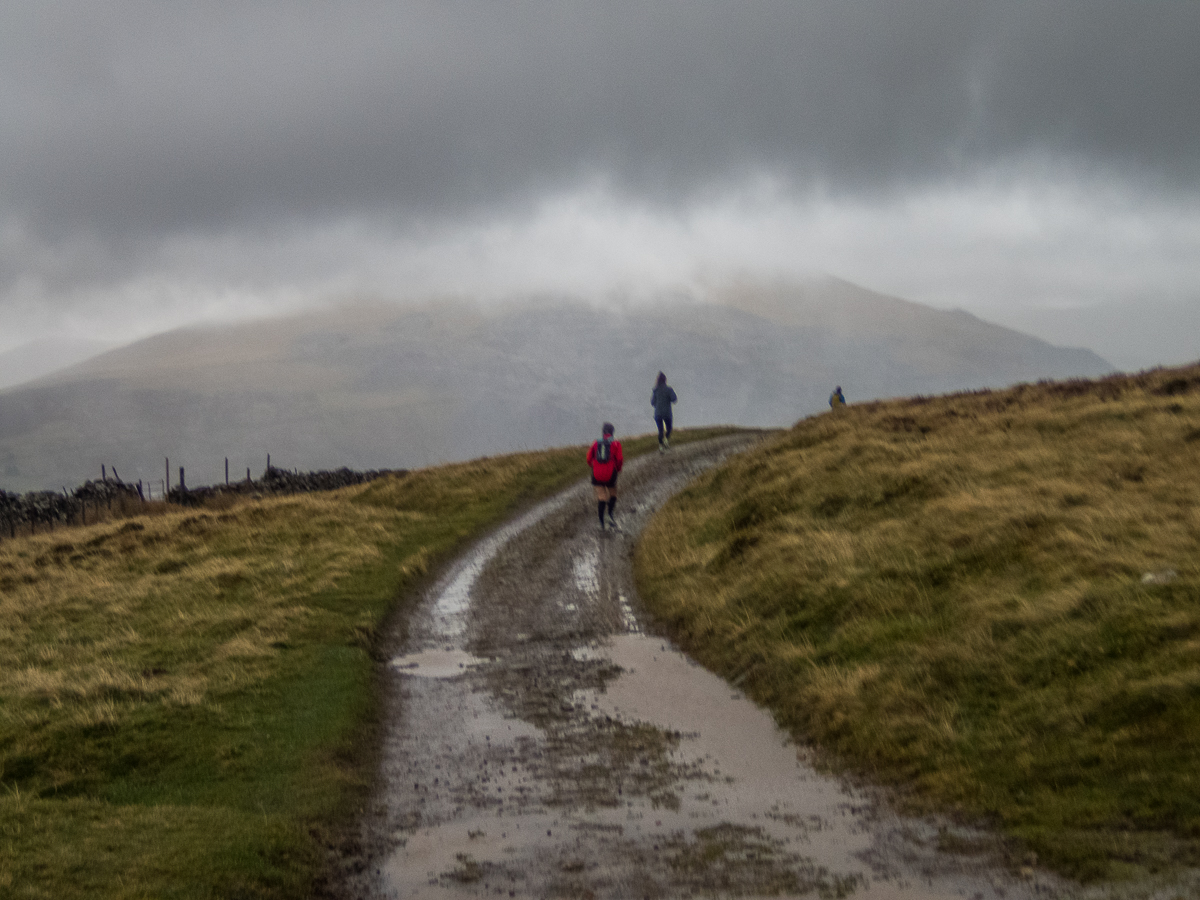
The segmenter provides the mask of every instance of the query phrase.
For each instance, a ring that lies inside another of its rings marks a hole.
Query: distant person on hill
[[[654,417],[658,431],[659,448],[661,453],[670,447],[669,441],[673,425],[672,404],[678,401],[676,393],[667,383],[667,379],[664,373],[660,371],[653,389],[651,401],[655,411]]]
[[[829,399],[829,406],[834,410],[846,406],[846,401],[841,388],[840,385],[835,387],[835,389]]]
[[[605,527],[605,515],[607,510],[608,526],[614,530],[618,530],[614,512],[617,499],[616,487],[617,479],[623,465],[623,450],[620,442],[613,439],[614,427],[611,423],[604,423],[602,430],[602,438],[594,442],[587,453],[587,461],[592,470],[592,482],[597,503],[601,532]]]

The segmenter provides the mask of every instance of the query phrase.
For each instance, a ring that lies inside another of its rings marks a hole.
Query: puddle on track
[[[591,598],[597,597],[600,590],[598,570],[599,562],[599,547],[590,547],[573,560],[573,576],[576,589]]]
[[[395,657],[390,664],[402,674],[411,676],[435,678],[450,678],[464,674],[468,668],[483,664],[485,661],[463,650],[453,649],[431,649]]]
[[[659,638],[637,634],[618,635],[585,651],[588,656],[610,660],[624,671],[601,692],[581,692],[579,699],[596,713],[629,723],[645,723],[681,736],[673,755],[683,767],[698,766],[709,778],[686,785],[677,810],[658,810],[652,814],[663,830],[693,832],[730,825],[760,831],[829,874],[827,880],[845,892],[876,898],[923,898],[1002,897],[1012,894],[1012,884],[989,878],[973,878],[958,872],[949,877],[920,872],[920,865],[906,873],[894,865],[876,868],[867,861],[879,851],[875,804],[870,798],[859,796],[836,779],[818,773],[805,760],[805,755],[769,716],[737,690]]]
[[[813,889],[783,896],[851,895],[890,900],[1023,897],[1039,890],[1036,882],[973,876],[967,871],[935,873],[914,844],[906,866],[894,859],[872,866],[871,858],[883,859],[880,837],[896,823],[877,818],[873,801],[856,795],[835,779],[817,773],[767,713],[659,638],[628,633],[577,650],[574,658],[611,661],[623,670],[603,691],[578,691],[572,699],[592,716],[651,726],[680,737],[670,756],[680,767],[701,774],[676,784],[676,809],[645,796],[630,797],[615,807],[553,808],[539,780],[521,760],[547,737],[541,728],[507,717],[491,699],[476,693],[461,728],[464,742],[483,746],[503,763],[489,770],[488,791],[500,798],[529,790],[522,803],[498,803],[494,809],[465,809],[460,803],[451,819],[405,833],[405,843],[387,862],[383,873],[390,897],[558,896],[560,888],[543,871],[585,875],[607,869],[589,888],[590,896],[631,897],[639,875],[626,864],[644,848],[651,860],[673,847],[658,864],[678,864],[681,848],[701,846],[704,833],[734,832],[814,877]],[[910,828],[936,845],[936,829],[911,822]],[[692,896],[691,890],[663,895],[655,891],[647,896]],[[717,890],[709,896],[733,896]]]
[[[834,872],[861,872],[865,864],[855,855],[870,849],[871,837],[847,815],[855,800],[835,780],[818,775],[802,761],[792,740],[778,729],[769,715],[723,681],[659,639],[641,635],[614,636],[598,653],[624,670],[603,692],[581,692],[580,700],[599,713],[630,723],[645,723],[682,736],[674,755],[684,765],[699,765],[712,779],[689,786],[683,793],[679,811],[667,814],[677,828],[706,828],[726,822],[760,828],[783,842],[803,840],[806,854]]]

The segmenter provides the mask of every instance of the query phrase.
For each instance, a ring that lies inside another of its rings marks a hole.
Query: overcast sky
[[[936,0],[561,2],[92,2],[0,0],[0,351],[43,336],[127,339],[190,322],[258,315],[363,296],[409,299],[447,293],[492,297],[529,291],[566,291],[596,298],[701,289],[733,274],[772,277],[828,273],[886,292],[1020,326],[1062,343],[1087,344],[1127,368],[1196,358],[1200,303],[1200,1],[1047,2]]]

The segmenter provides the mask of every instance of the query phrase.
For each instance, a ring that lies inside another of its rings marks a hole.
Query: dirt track
[[[396,646],[389,677],[388,720],[378,802],[364,822],[366,849],[340,891],[347,896],[403,898],[518,897],[863,896],[873,898],[1050,897],[1072,892],[1038,872],[1000,863],[999,846],[985,834],[943,823],[897,819],[877,798],[817,773],[764,713],[645,629],[629,566],[634,540],[654,509],[701,471],[754,439],[740,435],[681,448],[626,465],[617,513],[624,531],[600,533],[589,486],[580,484],[483,540],[435,583]]]

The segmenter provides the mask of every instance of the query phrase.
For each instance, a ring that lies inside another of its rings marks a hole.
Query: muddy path
[[[1064,884],[1003,856],[1001,846],[983,833],[945,823],[899,819],[878,796],[818,773],[765,713],[647,630],[630,572],[634,541],[653,511],[697,474],[755,438],[735,435],[638,460],[626,466],[617,513],[622,532],[600,532],[590,487],[582,484],[537,507],[476,545],[434,584],[397,644],[388,671],[388,717],[378,801],[364,822],[364,854],[341,894],[374,898],[783,896],[899,898],[1053,897],[1074,894]]]

